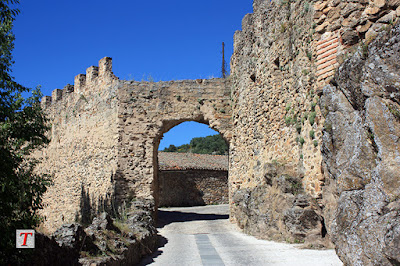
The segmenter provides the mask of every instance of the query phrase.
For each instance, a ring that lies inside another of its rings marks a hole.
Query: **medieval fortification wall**
[[[100,59],[99,67],[90,67],[85,75],[77,75],[74,86],[68,86],[63,90],[55,90],[51,98],[45,97],[42,103],[52,122],[52,140],[49,146],[40,152],[45,158],[41,169],[54,173],[55,184],[46,195],[44,213],[47,217],[46,227],[50,231],[82,214],[82,195],[89,195],[91,205],[94,210],[105,203],[112,205],[144,198],[153,200],[157,207],[158,193],[157,149],[162,135],[177,124],[189,120],[205,123],[220,132],[230,144],[229,163],[229,178],[230,218],[248,233],[264,238],[289,241],[305,241],[306,245],[329,246],[333,242],[340,257],[345,263],[353,265],[386,265],[400,263],[399,176],[400,155],[399,96],[400,83],[398,66],[400,29],[396,24],[400,13],[399,0],[316,1],[273,1],[255,0],[253,4],[254,12],[244,17],[241,31],[236,32],[234,38],[234,53],[231,59],[231,76],[227,79],[195,80],[156,82],[123,81],[112,75],[111,58]]]
[[[328,237],[334,242],[339,256],[348,265],[389,265],[394,262],[399,262],[399,249],[393,247],[399,244],[398,216],[399,188],[400,182],[398,172],[400,165],[400,149],[397,144],[400,134],[398,121],[399,105],[399,66],[395,58],[399,58],[397,30],[391,31],[399,16],[399,1],[265,1],[257,0],[253,3],[254,13],[246,15],[242,23],[242,30],[235,33],[234,53],[231,60],[233,133],[230,148],[231,219],[238,223],[246,232],[266,238],[291,241],[305,241],[314,245],[328,245]]]
[[[230,100],[229,81],[223,79],[174,81],[168,82],[148,82],[122,81],[113,75],[111,58],[103,58],[99,63],[99,67],[89,67],[85,75],[76,76],[74,86],[68,85],[62,90],[54,90],[51,97],[47,96],[43,98],[42,105],[49,117],[52,125],[50,145],[36,154],[44,159],[39,169],[54,175],[54,184],[45,195],[46,208],[42,211],[47,220],[43,229],[51,232],[64,223],[82,219],[85,214],[91,216],[99,209],[117,209],[120,204],[141,198],[154,198],[157,207],[158,193],[158,171],[157,154],[158,146],[163,134],[173,127],[184,121],[195,121],[208,124],[226,137],[230,138]],[[94,213],[88,214],[89,208]]]

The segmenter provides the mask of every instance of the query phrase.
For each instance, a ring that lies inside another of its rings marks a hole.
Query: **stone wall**
[[[228,195],[228,171],[206,170],[185,170],[183,171],[159,171],[159,206],[197,206],[215,204],[229,204]]]
[[[358,190],[370,183],[377,168],[385,168],[384,172],[397,171],[399,163],[388,159],[388,164],[377,163],[385,158],[397,156],[399,149],[393,142],[390,149],[382,149],[377,157],[355,131],[341,137],[341,130],[371,123],[371,117],[359,120],[350,114],[348,124],[337,121],[336,126],[325,123],[326,108],[333,108],[338,100],[336,91],[322,88],[331,82],[351,102],[363,102],[352,107],[363,116],[365,98],[388,93],[384,80],[389,78],[388,87],[392,95],[397,95],[397,76],[393,73],[399,70],[395,62],[396,38],[392,39],[384,50],[376,49],[368,50],[367,46],[379,33],[386,34],[396,22],[399,12],[399,1],[321,1],[317,2],[297,1],[271,1],[255,0],[253,4],[254,12],[245,16],[242,23],[242,31],[235,32],[234,53],[231,60],[233,130],[230,149],[230,181],[231,219],[247,232],[264,238],[318,242],[322,245],[328,244],[327,237],[332,236],[342,260],[350,264],[360,265],[397,263],[398,250],[393,248],[398,242],[395,204],[383,212],[388,216],[368,220],[367,206],[373,202],[372,197],[365,201],[366,192],[361,193],[357,199],[346,193],[338,193],[343,186]],[[381,63],[380,54],[384,54],[385,62],[379,70],[385,72],[373,79],[374,71],[368,77],[364,60],[358,73],[359,62],[351,61],[343,71],[342,85],[332,79],[342,63],[347,61],[357,51],[362,54],[369,54]],[[352,156],[361,156],[357,149],[352,149],[350,144],[359,139],[364,160],[357,166],[352,163]],[[381,130],[396,140],[397,133],[389,133],[384,130],[396,132],[394,124],[385,124]],[[389,221],[390,227],[386,232],[373,225],[380,219]],[[386,109],[396,114],[398,100],[394,96]],[[388,174],[386,178],[389,184],[398,182],[398,176]],[[318,104],[322,95],[331,100],[321,108]],[[380,194],[375,191],[381,186],[379,182],[370,186],[377,198]],[[385,199],[382,195],[372,210],[384,205]],[[373,125],[365,134],[373,136],[378,126]],[[327,129],[331,131],[337,139],[326,139]],[[380,105],[375,111],[383,117],[387,117]],[[379,243],[364,238],[368,235],[377,236]],[[379,85],[380,91],[367,87],[373,82]],[[350,86],[353,82],[360,83],[353,89],[342,89]],[[339,179],[334,174],[352,173]],[[367,221],[361,229],[356,221]],[[340,113],[346,112],[343,106],[336,111]],[[338,146],[343,139],[351,142]],[[367,165],[372,169],[366,171],[360,170]],[[392,195],[386,200],[396,202]],[[365,212],[353,211],[362,208]],[[346,157],[346,151],[353,155]],[[339,220],[346,223],[337,224]]]
[[[77,75],[74,86],[66,86],[64,90],[54,90],[52,97],[45,97],[42,102],[51,119],[52,127],[50,146],[36,154],[44,158],[40,169],[54,172],[55,184],[45,196],[47,224],[48,231],[82,213],[82,196],[89,195],[90,207],[106,201],[121,203],[137,198],[145,198],[158,204],[158,185],[157,153],[159,142],[165,132],[184,121],[195,121],[207,124],[221,133],[230,144],[229,169],[229,192],[232,220],[249,233],[265,238],[292,241],[307,241],[329,246],[329,236],[333,237],[339,255],[347,264],[362,265],[399,263],[398,204],[398,115],[399,105],[398,28],[390,32],[399,15],[399,0],[349,1],[328,0],[312,3],[302,0],[294,2],[254,0],[254,13],[244,16],[241,30],[234,35],[234,53],[231,59],[231,75],[229,79],[194,80],[159,82],[120,81],[112,73],[110,58],[101,59],[98,67],[89,68],[86,75]],[[367,44],[372,42],[379,32],[383,33],[369,49]]]
[[[320,149],[323,120],[317,102],[317,88],[314,61],[313,28],[313,9],[311,3],[304,1],[289,2],[285,1],[253,1],[254,13],[245,15],[242,24],[242,31],[236,31],[234,38],[234,53],[231,60],[231,74],[233,90],[233,131],[230,149],[231,219],[236,222],[247,232],[263,238],[292,241],[301,241],[317,237],[323,239],[324,224],[318,200],[321,196],[324,176],[321,170],[322,159]],[[292,226],[297,223],[305,226]]]
[[[95,67],[88,68],[86,75],[78,75],[75,79],[75,86],[68,85],[62,90],[53,91],[52,97],[44,97],[42,104],[51,121],[50,143],[47,148],[37,152],[36,156],[43,158],[38,170],[53,174],[54,185],[50,187],[44,197],[45,207],[42,214],[47,218],[42,230],[50,233],[64,223],[69,223],[82,218],[81,208],[83,203],[82,199],[86,194],[90,196],[91,204],[95,210],[99,202],[110,200],[113,193],[113,179],[117,170],[118,144],[118,114],[117,85],[118,81],[111,72],[111,58],[105,58],[99,61],[99,69]]]
[[[338,31],[341,36],[342,44],[348,47],[357,43],[365,39],[369,42],[376,37],[379,32],[384,30],[388,25],[392,25],[400,14],[400,2],[397,0],[366,0],[352,1],[327,0],[323,1],[318,1],[314,3],[315,14],[314,12],[316,39],[321,33]]]
[[[99,61],[99,67],[90,67],[85,75],[76,76],[74,86],[68,85],[62,90],[55,89],[51,95],[43,98],[42,105],[49,117],[52,126],[50,145],[34,155],[43,161],[37,170],[53,174],[54,185],[50,187],[44,198],[45,207],[42,214],[47,218],[42,229],[47,232],[52,232],[62,224],[84,219],[90,219],[98,210],[107,209],[117,211],[120,204],[140,198],[158,201],[158,170],[157,153],[159,142],[165,132],[184,121],[195,121],[207,124],[219,131],[225,138],[230,139],[231,114],[229,81],[223,79],[174,81],[166,82],[140,82],[120,80],[112,74],[112,58],[105,58]]]

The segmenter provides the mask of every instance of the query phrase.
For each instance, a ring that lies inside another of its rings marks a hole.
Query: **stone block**
[[[83,92],[86,85],[86,75],[82,74],[80,74],[76,76],[74,82],[74,88],[75,88],[77,93],[79,93]]]
[[[367,7],[364,11],[363,13],[367,16],[373,16],[379,13],[380,9],[379,7],[373,6],[369,6],[371,7]]]
[[[355,3],[350,3],[346,5],[344,9],[341,10],[341,15],[346,18],[347,17],[352,13],[357,10],[360,10],[362,7],[362,5]]]
[[[54,89],[56,90],[53,90],[52,94],[52,98],[54,102],[60,101],[62,99],[63,91],[59,89]]]
[[[386,5],[386,0],[373,0],[373,5],[377,7],[382,8]]]
[[[363,33],[367,32],[370,27],[371,27],[372,23],[371,21],[367,21],[367,23],[366,24],[357,26],[356,29],[359,33]]]
[[[74,92],[74,86],[70,84],[67,84],[64,88],[64,92],[66,93],[70,93]]]
[[[357,32],[353,30],[348,30],[344,32],[342,36],[343,44],[346,45],[352,45],[356,43],[359,39]]]
[[[389,0],[388,2],[388,6],[393,7],[399,7],[400,5],[400,0]]]
[[[86,82],[87,84],[92,82],[98,77],[99,73],[99,67],[94,66],[90,66],[92,67],[87,68],[86,73]]]
[[[334,7],[336,7],[338,4],[339,6],[340,0],[333,0],[331,1],[330,1],[328,5]]]
[[[51,105],[52,99],[50,96],[44,96],[41,101],[41,104],[42,108],[45,108]]]
[[[333,22],[332,23],[340,18],[340,9],[336,8],[331,10],[330,11],[327,15],[327,18],[329,22]]]
[[[326,8],[326,7],[328,4],[328,2],[326,1],[320,1],[315,4],[314,5],[314,9],[317,11],[321,11]]]
[[[394,11],[392,11],[379,19],[377,22],[380,23],[388,24],[394,22],[394,21],[396,18],[396,11],[392,10]]]
[[[325,32],[327,27],[329,24],[329,22],[325,21],[324,23],[316,27],[315,31],[318,33],[322,33],[321,34]]]
[[[99,76],[111,76],[112,74],[112,58],[108,57],[103,57],[99,62],[99,67],[98,72]]]

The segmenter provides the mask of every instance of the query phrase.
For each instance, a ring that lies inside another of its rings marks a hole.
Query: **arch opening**
[[[203,126],[209,130],[202,130],[199,124],[208,125],[208,122],[203,119],[193,120],[194,119],[187,120],[175,120],[164,121],[162,128],[154,143],[154,177],[152,187],[153,195],[156,205],[156,210],[160,207],[178,207],[199,206],[221,204],[229,204],[228,163],[229,143],[219,131]],[[178,135],[178,139],[183,135],[189,135],[189,137],[180,142],[168,137],[168,134]],[[203,149],[207,141],[213,145],[208,150]],[[222,148],[217,152],[209,152],[218,148]],[[164,142],[163,138],[166,134],[168,140]],[[225,152],[220,152],[224,150],[222,149],[223,144],[226,148]],[[198,147],[201,146],[200,153]]]

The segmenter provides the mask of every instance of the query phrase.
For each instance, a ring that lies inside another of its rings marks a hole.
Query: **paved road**
[[[297,245],[260,240],[242,233],[237,230],[235,226],[229,223],[228,218],[228,205],[217,205],[215,206],[181,208],[163,208],[159,210],[159,217],[160,223],[159,227],[161,247],[150,257],[145,258],[140,265],[211,265],[215,266],[224,265],[233,265],[237,266],[242,265],[283,265],[287,266],[316,265],[342,265],[341,261],[337,257],[334,250],[313,250],[299,249]]]

